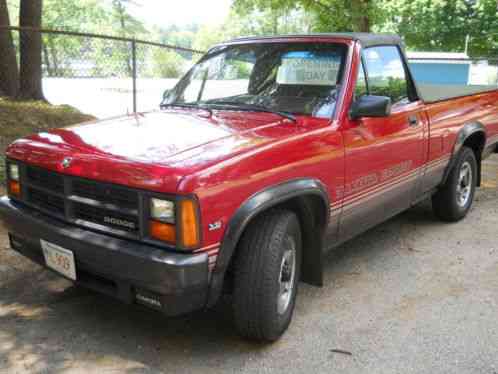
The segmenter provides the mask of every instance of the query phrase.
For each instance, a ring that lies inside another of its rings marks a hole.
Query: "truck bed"
[[[498,90],[498,85],[449,85],[427,84],[418,84],[417,86],[422,99],[427,103],[432,103],[451,99],[461,97]]]

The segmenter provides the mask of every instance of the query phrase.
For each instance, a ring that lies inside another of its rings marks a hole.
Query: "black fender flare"
[[[274,206],[297,197],[307,195],[314,195],[320,197],[324,203],[326,212],[325,219],[325,227],[328,223],[330,215],[330,202],[327,190],[321,181],[316,179],[306,178],[289,180],[281,184],[275,185],[258,192],[247,199],[235,212],[228,223],[222,240],[220,250],[215,267],[211,275],[211,279],[207,305],[208,307],[214,305],[217,301],[222,292],[225,273],[235,252],[237,244],[244,231],[253,218],[262,212]],[[317,278],[317,285],[321,283],[322,272],[321,263],[322,252],[320,248],[316,261],[320,261],[316,264]]]
[[[468,138],[473,135],[477,133],[482,133],[482,134],[486,140],[486,131],[484,125],[477,121],[475,122],[471,122],[464,124],[458,133],[451,157],[448,165],[445,171],[442,183],[443,184],[445,183],[450,173],[453,168],[456,161],[459,153],[463,145]],[[478,160],[478,174],[480,177],[480,160]]]

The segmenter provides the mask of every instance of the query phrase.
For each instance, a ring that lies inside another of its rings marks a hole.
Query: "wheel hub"
[[[460,207],[464,208],[468,203],[470,199],[472,190],[472,182],[473,175],[471,166],[469,162],[464,162],[461,167],[457,187],[457,203]]]
[[[278,306],[278,314],[284,314],[287,310],[291,301],[293,293],[295,276],[296,270],[296,254],[295,245],[293,241],[289,239],[287,242],[286,249],[283,255],[280,269],[279,280],[279,291],[277,304]]]

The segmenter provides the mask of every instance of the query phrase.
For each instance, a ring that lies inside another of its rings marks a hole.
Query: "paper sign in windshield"
[[[340,64],[338,56],[330,56],[316,55],[306,52],[292,52],[283,56],[281,65],[278,70],[277,77],[277,83],[283,85],[309,85],[332,86],[336,85]]]

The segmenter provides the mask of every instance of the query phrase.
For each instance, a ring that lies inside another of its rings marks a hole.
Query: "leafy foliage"
[[[223,25],[197,25],[154,27],[147,28],[141,21],[132,16],[132,8],[141,0],[44,0],[43,27],[48,28],[110,34],[156,40],[161,42],[205,51],[219,42],[241,36],[317,32],[370,31],[399,33],[403,36],[409,49],[429,51],[464,51],[467,34],[470,38],[469,51],[472,56],[488,56],[498,54],[498,14],[496,0],[262,0],[232,0],[232,10]],[[89,68],[89,74],[100,76],[131,74],[130,49],[126,43],[111,43],[107,41],[93,41],[83,38],[65,38],[52,35],[44,35],[43,65],[46,73],[51,76],[71,75],[71,66],[67,66],[67,60],[77,66],[82,55],[96,63]],[[147,67],[139,66],[142,75],[161,72],[161,76],[174,76],[184,69],[185,62],[179,56],[188,60],[199,57],[187,52],[172,53],[152,51],[145,56],[153,60]],[[7,0],[13,25],[18,22],[19,0]]]
[[[288,9],[280,10],[264,9],[260,10],[256,9],[251,10],[249,9],[239,12],[238,8],[233,8],[225,24],[218,26],[209,25],[201,27],[197,32],[193,44],[193,48],[200,50],[207,50],[214,45],[220,42],[238,37],[246,36],[284,34],[312,32],[310,27],[313,23],[311,15],[299,9]]]
[[[397,33],[403,36],[408,47],[415,50],[434,51],[464,51],[467,34],[470,38],[469,51],[471,56],[486,56],[498,54],[498,43],[496,37],[498,33],[498,6],[496,0],[353,0],[349,1],[335,0],[233,0],[234,8],[240,13],[249,16],[253,11],[262,10],[274,12],[302,9],[312,18],[311,32],[362,31],[366,30]]]
[[[153,50],[153,76],[163,78],[179,78],[185,72],[186,62],[184,58],[179,54],[171,50],[161,49],[158,48]]]
[[[383,27],[384,30],[390,30],[403,35],[409,48],[428,51],[464,51],[466,36],[470,35],[469,54],[475,56],[495,55],[498,51],[498,45],[496,37],[498,30],[498,10],[496,0],[392,0],[386,3],[386,10],[389,15],[389,19]]]
[[[237,11],[246,14],[255,10],[269,10],[276,12],[283,10],[303,10],[312,17],[311,32],[369,31],[372,24],[376,24],[380,22],[382,17],[381,6],[387,1],[373,0],[353,0],[349,1],[337,0],[234,0],[234,6]]]
[[[44,0],[43,27],[48,29],[69,30],[80,30],[90,32],[97,32],[98,24],[107,22],[109,18],[104,8],[100,6],[98,0]],[[70,74],[68,67],[63,64],[67,61],[76,60],[81,56],[82,48],[84,48],[84,41],[78,38],[70,38],[49,34],[44,34],[44,40],[43,63],[49,76],[64,76]]]

